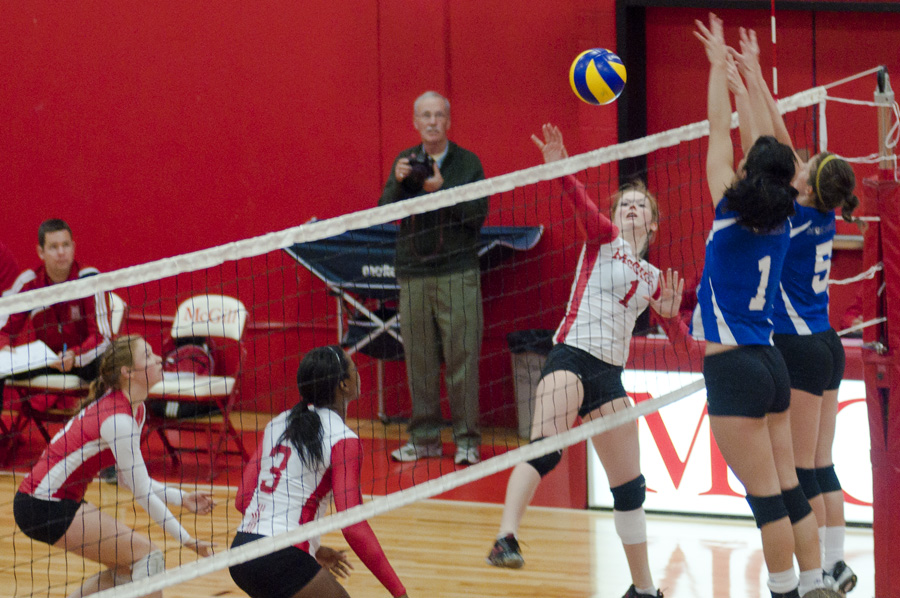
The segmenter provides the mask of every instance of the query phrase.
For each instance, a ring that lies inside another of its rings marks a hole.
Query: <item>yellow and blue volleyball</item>
[[[622,93],[626,80],[626,69],[621,59],[615,54],[605,49],[598,48],[585,51],[578,55],[571,65],[569,76],[570,85],[578,98],[587,103],[594,105],[601,105],[611,103]]]

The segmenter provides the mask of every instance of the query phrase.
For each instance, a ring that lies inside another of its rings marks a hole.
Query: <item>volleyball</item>
[[[579,99],[593,105],[602,105],[611,103],[622,93],[626,80],[626,69],[621,59],[615,54],[605,49],[598,48],[585,51],[578,55],[573,62],[570,69],[569,78],[572,89]]]

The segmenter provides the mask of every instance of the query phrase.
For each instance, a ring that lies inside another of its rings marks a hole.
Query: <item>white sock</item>
[[[817,568],[817,569],[806,571],[801,571],[799,577],[799,587],[798,589],[801,596],[814,589],[824,587],[823,574],[821,569]]]
[[[767,584],[770,591],[777,593],[786,593],[798,588],[798,578],[795,571],[792,567],[791,569],[776,573],[769,573]]]
[[[656,586],[651,586],[648,588],[639,588],[635,587],[636,591],[640,594],[645,595],[657,596],[657,590]]]
[[[825,542],[825,547],[823,563],[825,571],[831,571],[836,563],[844,559],[844,550],[845,526],[826,527]]]
[[[826,526],[818,527],[818,532],[820,552],[820,561],[824,564],[825,545],[826,537]]]

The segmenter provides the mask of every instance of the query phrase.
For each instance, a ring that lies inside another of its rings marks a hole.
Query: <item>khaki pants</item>
[[[445,381],[452,418],[454,443],[460,448],[478,447],[481,439],[479,425],[479,364],[483,327],[483,316],[479,269],[442,275],[400,279],[400,321],[412,406],[412,416],[408,428],[410,441],[418,445],[439,443],[442,424],[440,404],[440,367],[442,358],[445,365]]]

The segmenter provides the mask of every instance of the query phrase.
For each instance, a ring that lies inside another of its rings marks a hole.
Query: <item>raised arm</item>
[[[588,195],[583,184],[571,175],[567,175],[561,179],[567,197],[573,205],[578,221],[583,227],[586,238],[590,240],[598,240],[602,243],[610,242],[616,233],[612,223],[598,208]],[[535,135],[531,136],[532,141],[542,153],[546,163],[568,158],[568,154],[563,142],[562,134],[559,128],[549,123],[543,125],[542,130],[543,140]]]
[[[700,21],[695,21],[698,29],[694,34],[704,45],[710,64],[708,88],[708,115],[710,131],[706,166],[708,187],[715,207],[734,180],[733,155],[733,148],[730,135],[731,107],[728,89],[728,52],[725,44],[722,21],[710,12],[710,26],[708,30]]]
[[[335,508],[340,511],[362,504],[360,485],[360,471],[363,455],[362,446],[358,438],[347,438],[336,443],[332,450],[332,483]],[[343,529],[343,534],[350,547],[363,563],[395,598],[405,595],[405,589],[389,562],[374,533],[366,520]]]
[[[764,125],[760,134],[772,134],[780,142],[793,148],[792,141],[781,114],[765,80],[759,62],[759,48],[755,31],[746,29],[740,27],[740,52],[731,51],[741,73],[747,82],[751,95],[751,102],[759,105],[754,107],[756,116]],[[745,152],[750,148],[745,148]]]

